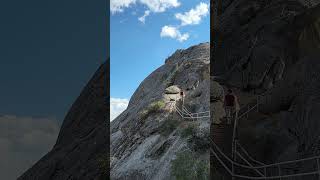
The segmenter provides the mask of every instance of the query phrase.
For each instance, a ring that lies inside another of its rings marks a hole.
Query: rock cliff
[[[108,133],[107,120],[109,116],[107,113],[109,108],[106,103],[109,96],[107,92],[109,77],[109,62],[105,62],[96,72],[93,77],[72,106],[64,120],[60,131],[58,139],[52,150],[47,154],[32,167],[23,174],[18,180],[68,180],[73,179],[82,180],[86,180],[90,179],[95,180],[106,179],[107,175],[108,161],[108,150],[106,146],[109,142]]]
[[[217,3],[214,8],[218,9],[216,16],[215,27],[213,31],[216,35],[215,40],[215,47],[211,64],[213,78],[225,88],[233,88],[240,100],[240,105],[245,108],[240,110],[240,114],[246,110],[248,105],[252,107],[257,100],[258,94],[262,95],[260,99],[259,112],[250,113],[248,118],[239,121],[239,140],[254,158],[265,163],[271,163],[319,155],[319,132],[320,127],[319,120],[319,70],[320,48],[319,34],[320,10],[319,1],[281,0],[266,0],[258,1],[244,0],[234,1],[230,0]],[[300,168],[288,168],[288,172],[293,171],[310,170],[316,164],[312,163],[298,164]],[[307,179],[313,179],[310,175]]]
[[[201,112],[209,110],[209,85],[210,81],[209,74],[209,43],[204,43],[189,48],[185,50],[178,50],[171,56],[165,60],[165,64],[160,67],[148,76],[140,85],[131,98],[127,109],[112,122],[110,131],[111,141],[110,147],[111,171],[111,179],[118,180],[123,180],[127,179],[134,180],[162,180],[182,178],[197,179],[207,179],[209,175],[209,143],[208,139],[210,131],[209,128],[209,118],[193,119],[183,119],[178,113],[174,107],[177,106],[182,107],[182,100],[185,107],[191,112]],[[184,98],[179,94],[183,90]]]

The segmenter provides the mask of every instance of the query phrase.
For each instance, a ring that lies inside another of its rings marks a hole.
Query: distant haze
[[[29,168],[50,150],[54,144],[58,135],[60,126],[66,114],[73,103],[99,66],[107,59],[107,48],[106,9],[106,0],[91,1],[83,0],[57,0],[53,1],[33,0],[31,1],[2,1],[0,7],[0,19],[1,23],[0,34],[0,80],[1,84],[0,93],[0,128],[0,155],[0,179],[9,180],[14,180],[22,173]]]

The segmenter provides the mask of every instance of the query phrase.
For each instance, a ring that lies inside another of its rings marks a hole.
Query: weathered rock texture
[[[140,85],[130,100],[128,108],[111,123],[111,179],[118,180],[123,180],[127,179],[134,180],[158,180],[176,179],[172,172],[172,161],[176,159],[177,155],[183,151],[190,151],[197,155],[194,157],[205,162],[208,168],[209,152],[209,118],[192,121],[183,120],[175,111],[169,103],[174,99],[181,100],[180,90],[183,90],[185,95],[184,104],[191,112],[209,111],[209,43],[204,43],[189,48],[185,50],[178,50],[172,56],[165,60],[165,64],[149,75]],[[195,132],[189,136],[183,134],[188,127],[193,127]],[[181,106],[181,101],[177,104]],[[203,176],[209,176],[208,173]]]
[[[109,129],[106,122],[109,116],[107,113],[109,108],[106,103],[109,96],[107,93],[109,76],[109,61],[100,67],[88,84],[84,89],[69,111],[62,125],[57,142],[51,151],[40,160],[31,168],[22,175],[18,180],[86,180],[90,179],[95,180],[106,179],[108,163],[108,149],[109,139],[108,135]]]
[[[225,87],[232,87],[239,97],[242,107],[249,105],[254,105],[257,95],[263,92],[267,92],[260,101],[260,113],[251,113],[248,119],[241,120],[239,126],[239,140],[256,159],[266,163],[270,163],[319,155],[320,118],[319,93],[320,87],[319,70],[320,48],[319,34],[320,10],[319,1],[312,1],[312,5],[306,1],[290,0],[263,0],[259,1],[245,0],[234,1],[228,0],[216,5],[219,12],[216,17],[216,26],[213,31],[217,36],[215,40],[216,45],[212,61],[212,74],[215,80]],[[307,164],[299,164],[300,170],[311,170],[315,164],[311,162]],[[310,179],[315,178],[310,176],[303,178]],[[293,170],[289,168],[288,173]]]

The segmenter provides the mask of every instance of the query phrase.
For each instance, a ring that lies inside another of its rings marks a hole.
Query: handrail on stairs
[[[294,160],[281,162],[270,164],[265,164],[252,158],[248,152],[244,149],[236,139],[236,129],[238,124],[238,120],[252,111],[252,110],[257,109],[258,112],[260,103],[259,98],[267,94],[269,92],[265,92],[265,93],[258,95],[257,100],[255,105],[250,108],[248,105],[248,110],[243,113],[235,119],[233,128],[232,141],[232,159],[231,159],[221,151],[221,150],[214,142],[210,137],[212,143],[219,153],[232,165],[232,169],[229,168],[218,155],[211,147],[210,150],[213,154],[232,177],[236,177],[246,179],[277,179],[293,177],[302,176],[313,175],[317,175],[320,180],[320,156],[316,156]],[[281,165],[297,163],[302,162],[310,161],[312,160],[316,160],[317,168],[315,171],[299,173],[289,174],[281,174]],[[261,177],[241,175],[242,174],[236,174],[234,166],[253,170],[258,173]],[[272,168],[270,167],[274,167],[278,168],[278,175],[274,176],[267,176],[268,168]],[[245,153],[246,156],[252,161],[260,165],[254,166],[248,161],[237,151],[237,147],[240,147],[240,150]],[[234,160],[237,155],[245,162],[250,165],[249,166],[238,163]],[[264,173],[260,173],[259,169],[263,169]]]
[[[259,161],[258,161],[251,157],[249,153],[243,148],[239,142],[240,141],[236,141],[236,145],[241,148],[239,149],[243,152],[244,152],[245,155],[248,156],[249,160],[250,160],[260,165],[265,165],[265,164]]]
[[[288,161],[277,163],[267,165],[259,166],[249,166],[243,165],[232,160],[224,153],[222,151],[214,142],[211,138],[209,138],[212,144],[217,150],[217,151],[213,150],[210,146],[210,150],[220,163],[226,170],[230,176],[235,177],[241,178],[254,180],[257,179],[278,179],[285,178],[302,176],[313,175],[318,175],[318,176],[320,180],[320,165],[319,160],[320,162],[320,156],[317,156],[309,158],[300,159],[292,161]],[[294,163],[303,161],[307,161],[308,160],[316,160],[317,162],[317,169],[314,171],[301,173],[291,174],[281,175],[281,170],[280,165],[285,164]],[[231,163],[233,165],[238,166],[240,167],[254,170],[263,169],[265,173],[264,176],[259,177],[255,176],[252,176],[237,174],[231,170],[217,153],[220,153],[224,159]],[[279,169],[279,175],[271,176],[267,176],[267,168],[273,167],[272,166],[278,167]]]
[[[201,112],[191,113],[183,104],[181,109],[176,105],[176,101],[172,101],[174,102],[168,102],[170,103],[174,103],[174,107],[175,109],[182,118],[189,119],[197,119],[206,118],[210,118],[210,111],[205,111]]]
[[[257,103],[253,107],[249,108],[246,112],[240,115],[235,121],[234,125],[232,150],[234,155],[237,155],[247,163],[248,165],[241,164],[231,159],[224,153],[222,151],[214,142],[211,138],[209,138],[212,144],[218,151],[213,150],[210,146],[210,150],[220,163],[232,177],[236,177],[246,179],[257,180],[262,179],[266,180],[267,179],[277,179],[293,177],[302,176],[312,175],[316,175],[320,178],[320,156],[316,156],[307,158],[300,159],[269,164],[264,164],[258,161],[253,159],[247,151],[241,146],[239,142],[235,140],[235,133],[237,125],[237,120],[253,110],[253,109],[258,108],[259,102],[257,98]],[[281,174],[281,165],[301,162],[308,161],[317,160],[317,169],[314,171],[301,173],[289,174],[285,175]],[[222,155],[222,157],[230,163],[234,167],[234,166],[253,170],[259,174],[259,177],[255,176],[251,176],[238,174],[235,173],[234,168],[231,170],[222,159],[218,156],[217,152]],[[199,113],[192,113],[182,106],[182,110],[174,104],[175,109],[180,116],[185,119],[194,119],[193,114],[201,114]],[[248,156],[250,160],[258,164],[258,166],[254,166],[248,161],[235,149],[239,146],[242,151]],[[267,176],[267,170],[272,167],[277,167],[279,175],[271,176]],[[263,169],[264,171],[264,175],[258,170]],[[201,118],[203,117],[196,116],[196,118]],[[210,116],[210,110],[209,112],[209,118]]]

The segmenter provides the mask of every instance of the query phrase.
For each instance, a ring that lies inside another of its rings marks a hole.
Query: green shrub
[[[160,101],[156,101],[150,104],[147,108],[140,112],[140,115],[141,119],[146,119],[150,114],[155,113],[163,111],[162,110],[165,106],[165,104],[163,100],[158,100]]]
[[[199,152],[205,152],[209,150],[210,148],[210,144],[209,137],[203,137],[193,136],[189,141],[190,144],[194,151]]]
[[[150,104],[148,108],[149,112],[149,113],[158,112],[164,108],[165,106],[165,105],[164,101],[160,100],[155,102],[154,102]]]
[[[180,121],[173,119],[168,119],[164,121],[160,127],[159,132],[160,130],[160,134],[164,136],[168,136],[170,134],[177,128],[180,123]]]
[[[196,132],[196,128],[195,125],[191,124],[189,125],[187,125],[189,126],[181,130],[181,137],[186,138],[192,136],[194,136]]]
[[[181,137],[186,138],[188,138],[188,142],[190,146],[194,151],[199,152],[203,152],[207,151],[210,147],[210,144],[209,137],[200,137],[196,134],[197,130],[195,125],[194,124],[190,124],[185,128],[181,130]]]
[[[209,161],[204,161],[197,157],[197,154],[192,152],[193,151],[184,151],[186,152],[182,152],[178,153],[176,159],[172,161],[171,166],[172,171],[172,175],[177,179],[175,180],[208,180],[209,178]]]

